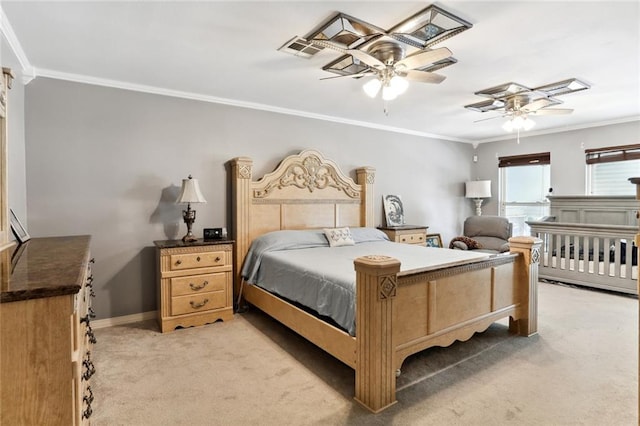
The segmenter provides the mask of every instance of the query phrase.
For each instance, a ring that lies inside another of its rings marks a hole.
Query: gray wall
[[[10,67],[15,77],[8,95],[8,120],[7,124],[8,146],[8,183],[8,205],[14,211],[21,222],[26,226],[27,220],[26,182],[25,155],[25,89],[22,79],[21,66],[4,39],[0,37],[1,41],[0,50],[1,67]],[[14,239],[14,235],[10,232],[10,238]]]
[[[498,190],[498,157],[543,152],[550,152],[551,158],[550,178],[553,195],[585,195],[586,179],[585,149],[621,145],[638,144],[640,137],[640,121],[630,122],[537,136],[525,137],[521,134],[520,143],[516,143],[515,134],[513,139],[496,142],[481,144],[477,147],[478,162],[474,164],[473,175],[481,179],[491,179],[493,197],[483,203],[483,213],[490,214],[498,214],[499,209]],[[541,117],[540,120],[553,120],[557,117]]]
[[[472,145],[423,138],[293,116],[42,78],[38,78],[26,86],[26,145],[28,230],[34,237],[82,234],[92,234],[92,252],[96,259],[94,270],[96,294],[94,305],[99,319],[156,310],[156,297],[154,240],[181,237],[186,229],[181,219],[181,206],[174,204],[182,179],[190,174],[199,179],[207,204],[194,206],[198,213],[193,232],[201,236],[203,227],[229,226],[227,207],[228,189],[225,164],[232,157],[247,156],[254,159],[254,178],[271,171],[282,157],[307,148],[317,148],[355,178],[353,169],[362,166],[376,167],[376,196],[388,193],[399,194],[403,197],[407,223],[430,226],[429,231],[441,234],[445,244],[461,231],[462,220],[472,213],[472,204],[463,198],[464,183],[472,174]],[[376,224],[382,224],[382,201],[376,212]]]

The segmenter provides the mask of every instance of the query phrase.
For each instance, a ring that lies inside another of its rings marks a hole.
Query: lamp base
[[[477,199],[474,199],[476,207],[476,211],[475,209],[476,215],[481,216],[482,212],[481,210],[481,206],[483,202],[483,199],[479,198],[475,198]]]
[[[192,230],[192,226],[195,220],[196,216],[196,211],[191,209],[189,202],[187,210],[183,210],[183,218],[185,223],[187,227],[187,233],[182,239],[183,242],[193,242],[198,239],[193,235]]]
[[[189,231],[182,239],[182,241],[186,243],[188,242],[192,242],[197,241],[197,238],[193,235],[191,231]]]

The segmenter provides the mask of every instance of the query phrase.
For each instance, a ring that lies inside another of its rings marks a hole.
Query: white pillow
[[[330,247],[337,247],[342,246],[355,245],[355,242],[350,231],[349,227],[343,227],[339,228],[325,228],[324,231],[326,237],[329,243]]]

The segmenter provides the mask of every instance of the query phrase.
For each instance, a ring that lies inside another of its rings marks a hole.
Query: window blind
[[[624,161],[640,159],[640,144],[634,144],[636,145],[617,146],[585,150],[586,164],[592,164]]]
[[[542,165],[550,165],[550,155],[549,151],[544,153],[540,153],[510,156],[499,157],[499,167],[512,167],[519,166]]]

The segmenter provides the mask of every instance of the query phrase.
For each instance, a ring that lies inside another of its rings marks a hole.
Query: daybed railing
[[[531,231],[531,235],[542,240],[542,256],[539,267],[539,278],[634,294],[638,294],[637,285],[637,251],[633,242],[638,229],[634,226],[547,222],[528,221]]]

